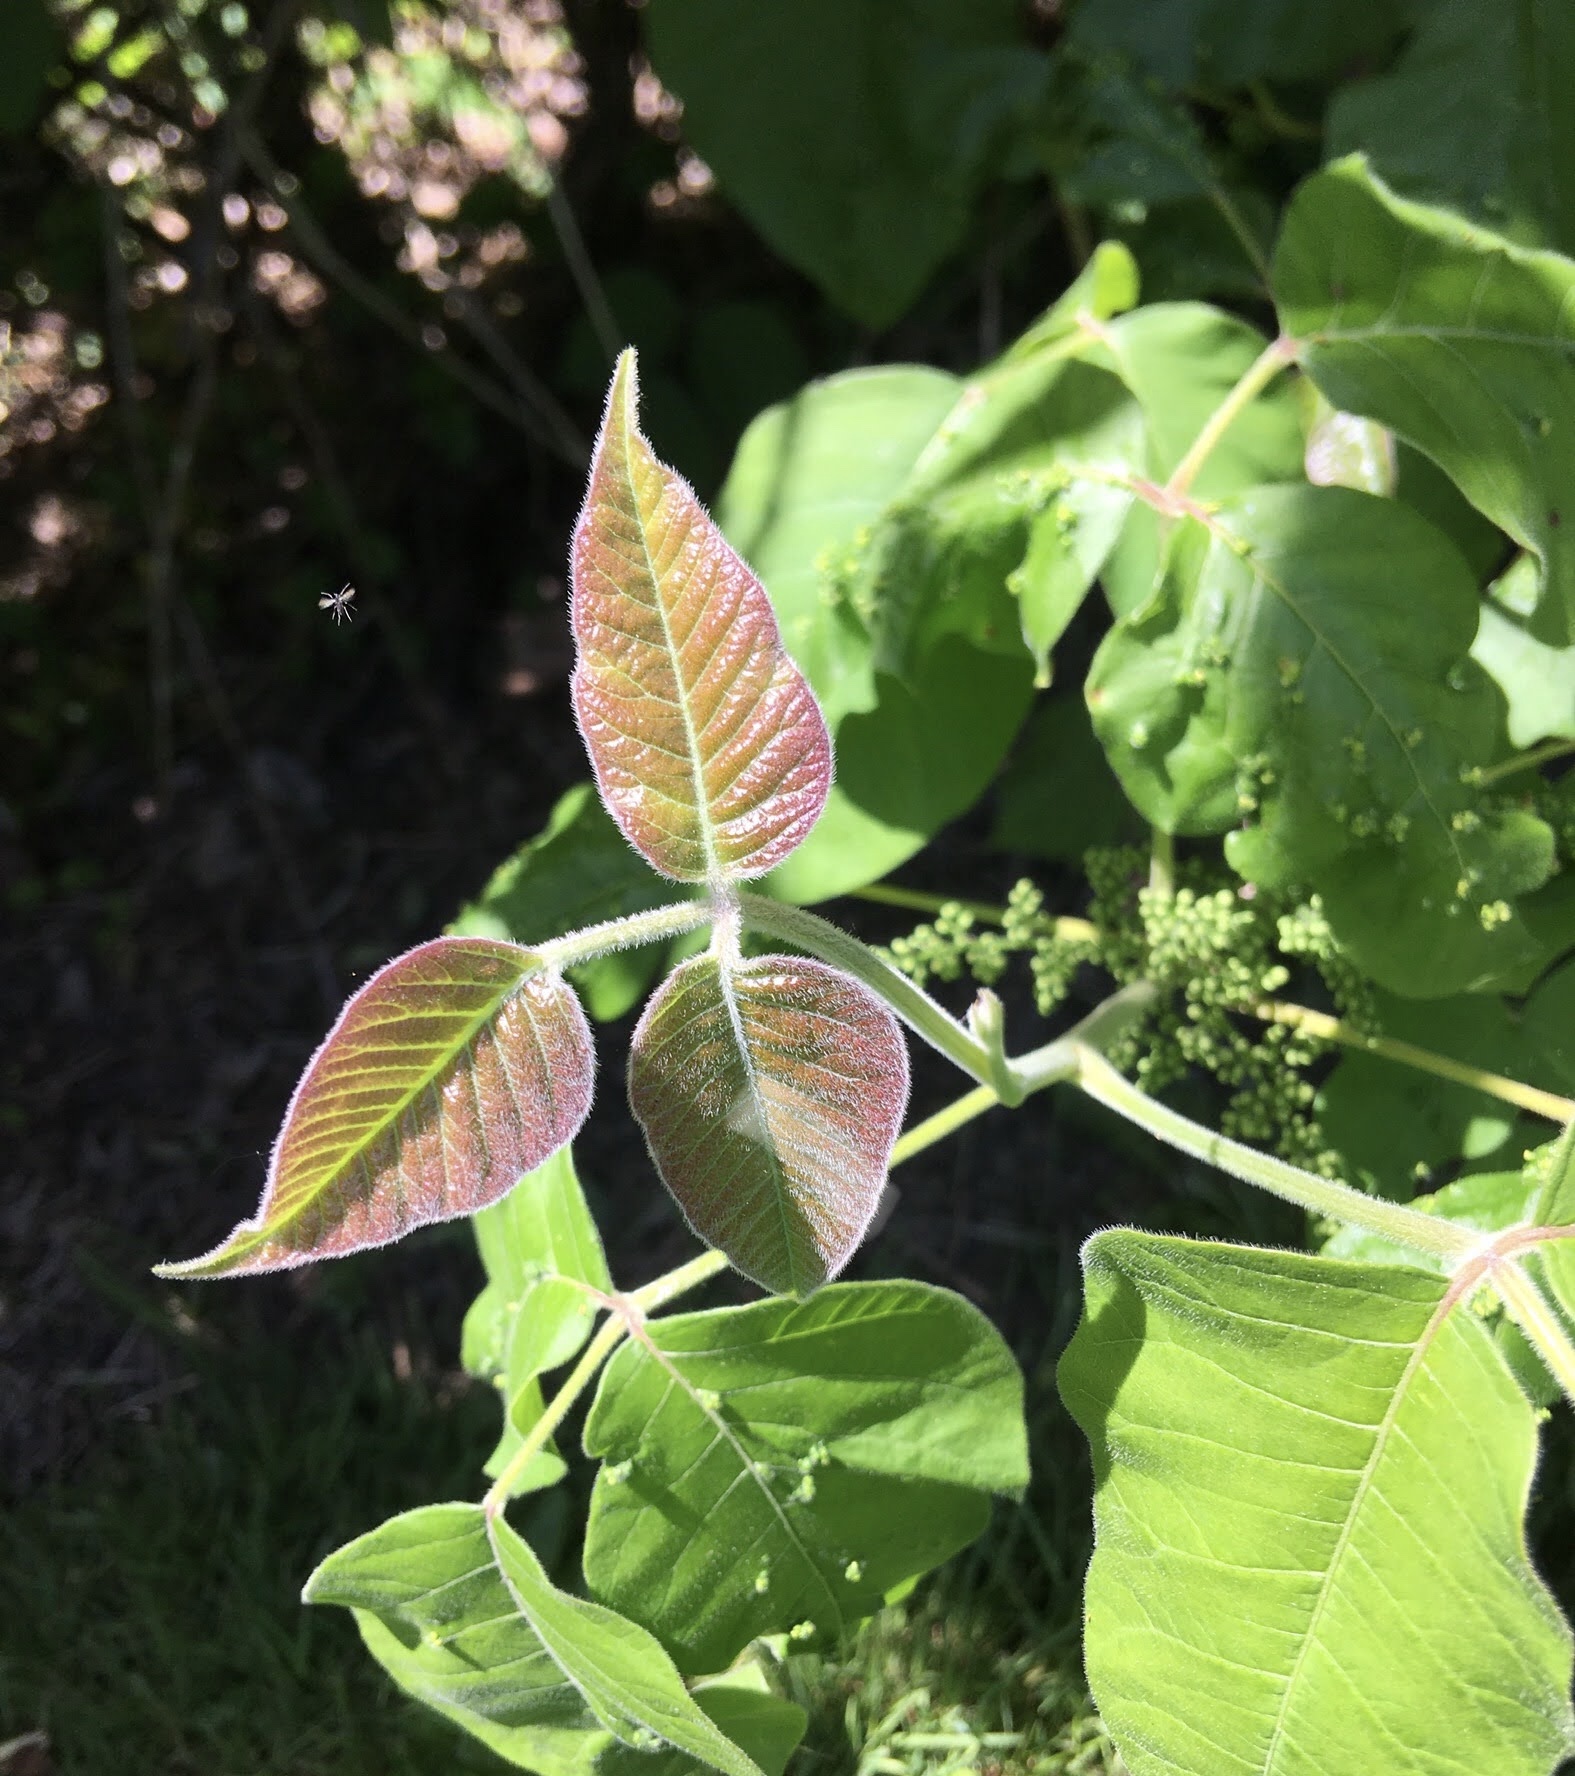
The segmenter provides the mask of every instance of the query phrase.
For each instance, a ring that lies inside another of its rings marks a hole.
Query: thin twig
[[[572,210],[558,180],[554,178],[548,189],[547,206],[549,219],[557,235],[566,264],[606,358],[609,369],[613,366],[625,342]]]
[[[539,411],[519,396],[503,391],[463,358],[441,346],[433,347],[421,326],[351,266],[332,244],[295,191],[286,189],[281,173],[258,137],[248,129],[241,137],[241,157],[285,209],[297,242],[317,268],[413,348],[430,357],[476,398],[528,436],[537,440],[579,471],[589,459],[589,448],[555,401],[549,410]]]

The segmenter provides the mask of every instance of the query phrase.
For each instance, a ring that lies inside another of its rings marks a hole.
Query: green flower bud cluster
[[[984,925],[960,902],[943,906],[933,921],[892,942],[888,957],[919,984],[971,977],[985,985],[995,985],[1015,954],[1027,955],[1040,1015],[1048,1016],[1067,997],[1078,968],[1093,962],[1122,985],[1144,979],[1160,989],[1153,1009],[1113,1045],[1108,1058],[1151,1094],[1161,1092],[1195,1070],[1207,1072],[1230,1093],[1220,1124],[1224,1134],[1271,1149],[1307,1169],[1338,1176],[1339,1156],[1327,1148],[1316,1115],[1316,1090],[1306,1073],[1328,1050],[1328,1044],[1292,1024],[1252,1015],[1289,985],[1294,971],[1313,970],[1321,977],[1341,1019],[1363,1029],[1377,1028],[1371,987],[1339,950],[1317,896],[1290,908],[1201,859],[1180,864],[1172,890],[1151,886],[1149,858],[1135,847],[1090,850],[1084,861],[1092,896],[1086,926],[1046,915],[1041,890],[1025,878],[1012,889],[1000,928]]]
[[[1011,889],[1001,927],[979,927],[973,914],[958,902],[945,903],[933,922],[921,925],[906,937],[896,938],[885,952],[892,963],[922,987],[931,979],[950,982],[967,974],[982,985],[992,986],[1001,978],[1013,954],[1027,953],[1034,986],[1036,1006],[1042,1016],[1048,1016],[1067,995],[1077,968],[1085,961],[1099,960],[1099,945],[1093,938],[1059,936],[1054,920],[1045,915],[1042,892],[1025,877]]]

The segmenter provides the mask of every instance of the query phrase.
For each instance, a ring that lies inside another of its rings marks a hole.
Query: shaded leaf
[[[625,351],[615,374],[572,547],[572,618],[577,647],[572,699],[604,802],[631,843],[662,873],[689,882],[761,875],[800,844],[819,814],[831,782],[830,741],[810,687],[783,648],[765,591],[709,519],[686,483],[660,464],[637,429],[635,356]]]
[[[945,0],[908,0],[898,8],[850,9],[836,0],[757,0],[742,12],[724,0],[653,0],[645,15],[646,37],[656,72],[684,102],[685,138],[715,171],[722,190],[781,256],[811,277],[837,305],[869,327],[886,327],[908,308],[939,265],[968,235],[975,194],[1041,94],[1046,62],[1023,41],[1013,0],[980,0],[961,10]]]
[[[1535,1416],[1479,1319],[1454,1301],[1442,1276],[1118,1231],[1098,1235],[1085,1247],[1086,1314],[1059,1368],[1062,1394],[1094,1450],[1096,1550],[1088,1578],[1085,1653],[1094,1697],[1134,1776],[1394,1769],[1397,1747],[1427,1749],[1427,1768],[1439,1776],[1546,1776],[1573,1747],[1570,1632],[1527,1560],[1523,1519],[1536,1456]]]
[[[1437,1173],[1447,1175],[1460,1164],[1472,1170],[1518,1163],[1534,1129],[1542,1128],[1502,1099],[1359,1050],[1344,1050],[1319,1089],[1318,1116],[1327,1144],[1339,1151],[1348,1177],[1379,1195],[1404,1200]],[[1378,992],[1375,997],[1377,1031],[1466,1064],[1551,1090],[1559,1083],[1529,1033],[1501,999],[1474,993],[1417,1002]]]
[[[599,801],[593,783],[576,784],[556,802],[545,828],[495,871],[478,900],[464,909],[448,929],[454,935],[498,937],[525,943],[541,943],[589,925],[671,904],[675,895],[670,881],[656,874],[632,848]],[[657,976],[670,945],[660,944],[618,951],[567,970],[593,1019],[611,1021],[630,1011]]]
[[[1258,0],[1248,9],[1231,0],[1173,0],[1158,9],[1147,0],[1084,0],[1073,17],[1072,44],[1080,53],[1129,56],[1138,69],[1174,91],[1202,83],[1214,88],[1245,85],[1256,80],[1310,81],[1379,56],[1411,21],[1411,0],[1332,0],[1321,6],[1307,6],[1304,0]]]
[[[478,938],[439,938],[385,964],[348,1002],[296,1087],[274,1149],[259,1210],[208,1255],[157,1268],[161,1276],[186,1277],[279,1269],[389,1243],[415,1227],[485,1209],[578,1132],[590,1107],[594,1061],[588,1025],[574,993],[531,952],[513,944]]]
[[[571,1147],[565,1146],[530,1173],[501,1201],[472,1218],[488,1282],[464,1316],[461,1358],[466,1371],[499,1387],[506,1421],[502,1441],[487,1462],[485,1472],[496,1477],[542,1412],[539,1375],[572,1360],[589,1336],[597,1307],[580,1283],[605,1293],[613,1288],[601,1243],[579,1184]],[[549,1445],[520,1477],[519,1493],[556,1483],[565,1469],[561,1460]]]
[[[1563,0],[1523,0],[1517,5],[1484,8],[1474,0],[1439,0],[1424,11],[1415,34],[1392,70],[1346,86],[1335,94],[1328,114],[1327,145],[1330,158],[1361,150],[1384,179],[1411,198],[1449,206],[1528,245],[1575,251],[1575,128],[1565,96],[1575,81],[1575,17]]]
[[[1143,824],[1125,796],[1090,725],[1089,714],[1081,697],[1067,692],[1038,700],[998,784],[990,843],[997,849],[1079,865],[1087,849],[1137,842],[1145,837]]]
[[[1444,538],[1398,502],[1308,486],[1261,489],[1175,524],[1165,573],[1148,604],[1116,626],[1101,645],[1086,687],[1096,729],[1128,793],[1145,816],[1168,832],[1226,832],[1226,857],[1245,877],[1281,892],[1312,890],[1321,894],[1337,938],[1373,979],[1401,994],[1435,996],[1491,985],[1540,951],[1513,904],[1545,881],[1553,868],[1552,831],[1529,813],[1496,807],[1470,779],[1493,756],[1500,717],[1497,693],[1468,657],[1479,602],[1464,563]]]
[[[923,1284],[831,1285],[806,1303],[780,1302],[658,1319],[649,1326],[649,1343],[623,1345],[605,1370],[585,1430],[585,1449],[606,1462],[595,1483],[585,1549],[585,1574],[595,1593],[658,1633],[684,1670],[716,1670],[753,1637],[809,1623],[824,1641],[880,1607],[886,1590],[944,1559],[984,1528],[990,1492],[1020,1495],[1028,1474],[1020,1374],[1008,1348],[983,1315],[959,1298]]]
[[[444,1503],[404,1513],[333,1553],[311,1574],[303,1594],[306,1602],[339,1604],[354,1610],[368,1647],[401,1686],[480,1739],[512,1764],[552,1775],[595,1768],[614,1741],[649,1751],[665,1744],[728,1776],[761,1776],[757,1767],[692,1700],[661,1645],[634,1623],[552,1587],[532,1549],[500,1518],[488,1520],[481,1506]]]
[[[1303,341],[1302,363],[1335,407],[1376,419],[1436,461],[1480,511],[1541,560],[1569,640],[1575,625],[1575,527],[1567,493],[1575,478],[1575,337],[1568,319],[1575,302],[1575,264],[1554,254],[1525,250],[1443,211],[1401,200],[1353,156],[1304,183],[1289,206],[1276,252],[1273,288],[1283,327]]]
[[[699,1237],[724,1251],[735,1268],[777,1293],[808,1294],[841,1269],[858,1245],[874,1213],[908,1097],[907,1053],[895,1019],[875,993],[850,977],[813,960],[770,955],[742,962],[712,952],[680,965],[647,1003],[630,1046],[630,1098],[661,1175]]]

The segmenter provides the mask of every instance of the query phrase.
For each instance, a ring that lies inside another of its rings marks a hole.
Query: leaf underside
[[[659,462],[637,428],[635,354],[620,357],[593,457],[589,487],[571,547],[572,618],[577,650],[571,696],[603,799],[628,840],[663,874],[682,881],[733,880],[760,876],[805,839],[826,800],[831,780],[830,738],[808,682],[784,649],[766,591],[715,526],[686,482]]]
[[[773,1291],[805,1295],[835,1275],[856,1249],[874,1213],[907,1099],[908,1071],[905,1047],[893,1015],[867,987],[836,970],[808,959],[771,956],[740,963],[711,953],[685,963],[668,977],[643,1012],[631,1046],[630,1099],[664,1181],[700,1237],[723,1251],[737,1269]]]
[[[493,939],[439,938],[386,964],[348,1003],[298,1083],[273,1152],[259,1211],[209,1254],[159,1269],[166,1276],[210,1276],[280,1269],[389,1243],[417,1226],[472,1213],[494,1202],[579,1130],[592,1100],[593,1058],[588,1025],[574,993],[528,950]]]

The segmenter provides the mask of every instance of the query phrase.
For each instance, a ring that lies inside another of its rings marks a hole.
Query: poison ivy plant
[[[1278,336],[1200,302],[1139,305],[1131,257],[1112,246],[1017,340],[969,377],[899,365],[830,377],[754,420],[713,521],[639,430],[634,352],[616,365],[571,551],[574,710],[594,773],[444,937],[388,964],[347,1005],[291,1100],[258,1214],[173,1277],[275,1268],[375,1245],[443,1215],[473,1214],[488,1281],[464,1324],[464,1364],[499,1390],[503,1424],[483,1500],[410,1510],[327,1557],[306,1596],[347,1607],[393,1679],[523,1769],[778,1774],[804,1724],[766,1666],[823,1647],[967,1541],[1028,1482],[1022,1380],[1001,1335],[966,1301],[920,1282],[834,1283],[872,1227],[891,1164],[987,1109],[1063,1084],[1187,1155],[1305,1210],[1316,1255],[1107,1229],[1085,1247],[1085,1308],[1059,1383],[1094,1452],[1096,1548],[1088,1580],[1086,1661],[1096,1703],[1133,1776],[1372,1771],[1548,1776],[1575,1750],[1571,1633],[1527,1555],[1525,1516],[1541,1418],[1575,1387],[1575,1138],[1571,1039],[1575,826],[1567,774],[1565,448],[1575,426],[1565,313],[1575,267],[1395,195],[1354,159],[1312,176],[1290,206],[1273,262]],[[622,1288],[611,1274],[570,1148],[589,1108],[593,1055],[576,988],[607,1018],[654,985],[630,1040],[629,1104],[675,1205],[710,1251],[658,1279]],[[1087,917],[1024,880],[998,910],[875,880],[982,794],[1040,685],[1054,679],[999,782],[994,842],[1067,866],[1086,847]],[[1273,6],[1234,42],[1198,7],[1188,42],[1236,71],[1326,68],[1324,24]],[[578,1565],[548,1562],[527,1536],[574,1457],[561,1433],[593,1387],[580,1445],[595,1468]],[[1078,1022],[1014,1054],[996,985],[1019,956],[1048,1016],[1103,974],[1118,984]],[[882,953],[803,908],[849,887],[931,919]],[[900,1136],[910,1081],[902,1024],[969,1077],[968,1095]],[[661,1310],[730,1264],[769,1299],[674,1316]],[[1217,1133],[1161,1095],[1182,1081],[1226,1094]],[[968,972],[982,987],[961,1019],[923,990]],[[1129,31],[1128,10],[1088,5],[1075,31]],[[653,43],[692,27],[668,4],[653,7]]]

